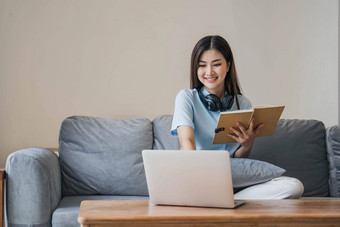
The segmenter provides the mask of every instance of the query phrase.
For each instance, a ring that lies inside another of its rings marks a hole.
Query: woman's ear
[[[229,62],[227,62],[227,72],[229,72],[230,67],[231,63]]]

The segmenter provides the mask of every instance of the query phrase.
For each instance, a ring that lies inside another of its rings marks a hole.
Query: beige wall
[[[283,114],[283,118],[305,118],[322,120],[327,126],[338,124],[338,29],[338,0],[323,1],[315,0],[284,0],[274,1],[266,0],[242,1],[233,1],[233,8],[238,45],[237,56],[239,60],[238,69],[241,77],[243,88],[247,96],[251,98],[253,104],[258,105],[266,103],[287,105]]]
[[[323,1],[297,0],[209,0],[97,0],[0,0],[0,167],[4,167],[7,155],[18,149],[35,146],[44,147],[57,147],[60,124],[64,118],[73,115],[86,115],[115,118],[145,117],[151,119],[160,114],[172,114],[175,96],[180,89],[189,87],[189,61],[192,47],[202,36],[210,34],[220,34],[228,40],[234,51],[238,70],[244,93],[255,105],[264,104],[283,104],[287,106],[283,116],[287,118],[312,118],[324,121],[326,125],[338,124],[338,22],[338,1],[334,0]]]

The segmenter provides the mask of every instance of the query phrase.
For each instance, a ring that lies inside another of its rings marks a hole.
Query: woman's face
[[[220,52],[214,49],[210,49],[203,52],[199,60],[197,74],[200,81],[208,92],[219,96],[224,95],[225,88],[224,81],[228,72],[230,64],[228,63]]]

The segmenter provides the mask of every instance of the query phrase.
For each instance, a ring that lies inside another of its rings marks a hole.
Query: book
[[[217,144],[234,142],[236,141],[226,134],[234,134],[230,129],[231,126],[239,131],[239,127],[235,124],[238,122],[242,124],[246,129],[248,129],[252,118],[254,118],[254,127],[264,122],[264,126],[260,130],[256,137],[270,136],[274,133],[276,126],[285,106],[257,106],[252,109],[246,110],[242,110],[226,112],[221,112],[219,118],[217,126],[214,135],[213,144]]]

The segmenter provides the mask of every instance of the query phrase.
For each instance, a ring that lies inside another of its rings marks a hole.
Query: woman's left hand
[[[230,126],[230,130],[235,134],[227,134],[228,136],[232,138],[239,143],[240,143],[243,155],[241,156],[245,156],[248,157],[253,146],[254,140],[256,136],[264,125],[263,123],[260,124],[255,127],[254,124],[254,119],[252,119],[250,123],[249,129],[245,129],[243,125],[239,123],[237,123],[238,130]]]

